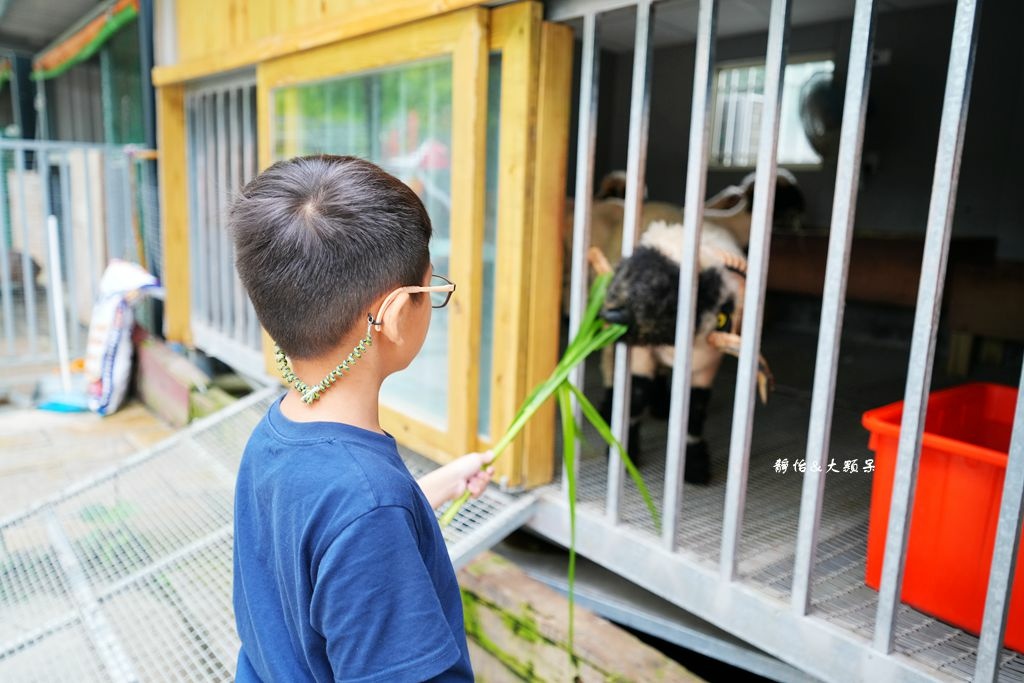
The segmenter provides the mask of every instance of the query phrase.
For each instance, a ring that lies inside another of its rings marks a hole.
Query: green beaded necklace
[[[315,401],[342,376],[347,373],[372,343],[372,339],[370,331],[374,322],[371,315],[366,335],[349,354],[345,360],[340,363],[317,384],[310,386],[298,378],[291,366],[287,357],[279,346],[275,344],[275,354],[278,370],[285,381],[293,386],[299,393],[303,402],[310,405]]]

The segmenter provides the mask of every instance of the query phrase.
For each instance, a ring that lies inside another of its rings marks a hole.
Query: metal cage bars
[[[625,206],[621,254],[624,260],[632,254],[640,231],[644,192],[649,128],[653,23],[652,0],[639,0],[637,7],[628,135]],[[631,369],[627,344],[619,342],[615,348],[615,357],[611,422],[613,432],[625,449],[629,448],[628,437],[630,414]],[[618,523],[620,516],[620,501],[623,490],[624,466],[618,451],[610,449],[609,457],[606,513],[611,524]]]
[[[251,76],[206,84],[190,90],[186,96],[188,165],[191,169],[189,191],[191,278],[191,323],[197,346],[243,372],[256,377],[263,374],[262,339],[256,314],[234,270],[234,249],[226,229],[226,215],[231,196],[256,175],[255,81]]]
[[[676,342],[674,365],[679,370],[672,375],[663,512],[662,543],[668,551],[675,551],[677,542],[676,527],[682,499],[691,379],[693,334],[695,328],[698,255],[704,211],[710,131],[710,117],[717,15],[717,6],[714,0],[702,0],[699,9],[686,179],[682,257],[680,262],[679,305],[675,335]]]
[[[591,199],[594,173],[598,102],[599,52],[596,45],[597,41],[596,14],[590,13],[584,16],[577,141],[576,180],[574,210],[574,224],[571,266],[570,306],[570,337],[578,333],[586,305],[587,262],[585,252],[590,242]],[[569,379],[574,386],[582,390],[584,383],[584,368],[581,363],[571,373]],[[563,462],[562,486],[567,496],[569,478],[565,475]],[[573,398],[576,414],[574,418],[578,423],[580,410]],[[575,476],[579,474],[579,459],[574,461]]]
[[[977,35],[980,1],[959,0],[955,19],[906,390],[905,405],[876,623],[874,646],[886,654],[892,653],[896,614],[931,372]],[[808,434],[807,461],[819,464],[806,470],[802,493],[791,606],[798,615],[807,615],[824,490],[824,464],[828,456],[839,347],[866,112],[875,11],[873,0],[856,0],[843,117]],[[788,0],[772,1],[766,67],[766,116],[762,121],[751,234],[748,294],[731,440],[720,569],[722,579],[734,581],[750,451],[757,356],[762,326],[776,164],[780,86],[784,71],[789,9]],[[593,182],[598,80],[597,19],[601,13],[636,5],[637,17],[631,101],[623,255],[629,255],[635,242],[646,153],[650,80],[652,3],[622,0],[588,3],[566,0],[551,7],[549,20],[583,19],[583,60],[581,73],[572,269],[571,330],[578,330],[586,281],[585,247],[589,244],[591,188]],[[692,340],[686,331],[693,329],[696,265],[706,177],[709,106],[716,14],[715,0],[700,0],[688,160],[680,286],[680,307],[677,323],[676,372],[672,383],[665,491],[663,545],[673,552],[681,498]],[[1018,401],[976,672],[977,681],[996,678],[1024,503],[1024,409]],[[616,354],[616,384],[613,405],[613,429],[622,438],[628,418],[628,359],[620,347]],[[621,463],[614,454],[610,460],[606,518],[617,524]]]
[[[777,156],[783,79],[788,38],[790,6],[789,0],[773,0],[770,12],[765,74],[765,91],[755,180],[750,241],[748,248],[747,285],[744,304],[741,345],[738,364],[724,513],[720,568],[723,579],[733,580],[736,574],[737,554],[742,528],[752,436],[756,378],[762,327],[777,169]]]
[[[888,526],[887,531],[874,638],[874,647],[885,653],[893,652],[896,616],[901,591],[914,493],[932,373],[936,338],[968,108],[980,10],[977,0],[959,0],[957,4],[939,134],[934,175],[916,308]]]
[[[874,0],[858,0],[854,10],[849,63],[841,129],[819,333],[814,375],[806,457],[807,463],[817,463],[818,467],[809,466],[804,475],[792,593],[792,605],[798,614],[807,614],[810,608],[810,584],[814,567],[825,482],[824,469],[829,454],[841,331],[851,246],[869,87],[874,25]]]
[[[56,345],[50,337],[56,328],[56,315],[65,318],[70,352],[77,354],[84,352],[84,325],[108,257],[144,262],[140,257],[145,250],[148,226],[145,215],[138,217],[133,209],[149,188],[129,183],[136,157],[134,147],[103,144],[9,139],[0,141],[0,313],[2,317],[2,366],[46,363],[56,360]],[[52,308],[53,288],[58,284],[50,267],[50,253],[45,234],[45,220],[50,215],[57,217],[61,270],[59,284],[65,292],[64,309],[57,314]],[[46,276],[37,282],[37,270]]]

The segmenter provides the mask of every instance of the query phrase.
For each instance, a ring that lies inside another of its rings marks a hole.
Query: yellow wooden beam
[[[492,423],[500,432],[510,424],[518,406],[529,390],[527,374],[528,341],[527,326],[531,295],[529,279],[534,186],[533,181],[542,7],[534,1],[502,6],[492,12],[493,24],[502,34],[502,84],[499,144],[499,172],[496,281],[494,320],[492,396]],[[503,455],[496,474],[512,485],[522,485],[524,470],[524,439],[520,438],[510,447],[511,452]]]
[[[177,31],[181,63],[153,68],[152,81],[157,86],[188,81],[253,65],[272,59],[338,42],[480,4],[481,0],[377,0],[357,2],[325,1],[323,13],[306,15],[302,9],[276,0],[241,2],[246,10],[241,13],[233,3],[202,0],[179,1]],[[243,43],[224,39],[234,32],[247,38]],[[247,25],[247,31],[232,28],[241,21]]]
[[[160,152],[160,189],[163,266],[162,274],[166,295],[164,312],[165,320],[165,334],[168,340],[191,343],[190,310],[190,278],[189,233],[184,86],[172,85],[157,89],[158,148]]]
[[[451,177],[450,269],[453,281],[466,283],[449,304],[449,391],[448,421],[456,456],[475,449],[479,408],[479,363],[482,316],[483,256],[486,186],[488,75],[488,11],[468,10],[473,12],[474,20],[467,23],[455,49],[453,64],[452,154]]]
[[[532,234],[529,259],[530,265],[529,283],[530,299],[527,330],[526,385],[532,387],[549,377],[558,360],[563,258],[561,231],[565,208],[573,54],[573,30],[565,25],[544,22],[541,33],[540,63],[536,139],[536,152],[534,156]],[[556,410],[552,400],[538,412],[524,431],[523,485],[531,487],[547,483],[553,478]]]

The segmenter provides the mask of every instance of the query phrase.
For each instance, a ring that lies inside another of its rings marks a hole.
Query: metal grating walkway
[[[248,434],[281,390],[273,387],[259,392],[105,472],[64,491],[19,514],[0,521],[0,681],[232,681],[238,649],[231,604],[232,548],[231,516],[234,475]],[[513,497],[492,489],[468,506],[444,535],[456,567],[522,524],[531,513],[534,496]],[[432,467],[429,461],[408,452],[402,452],[411,471],[418,475]]]
[[[899,392],[906,365],[906,352],[890,348],[849,344],[835,410],[830,453],[840,472],[827,474],[816,566],[812,584],[813,614],[871,641],[879,594],[864,583],[872,475],[863,472],[865,458],[872,458],[867,433],[860,423],[862,410],[890,402]],[[793,460],[805,458],[810,392],[780,385],[766,405],[757,406],[738,572],[739,579],[782,601],[790,600],[802,480],[792,469]],[[732,409],[732,395],[727,389],[714,392],[705,431],[712,453],[712,485],[704,486],[684,485],[677,543],[689,560],[718,571]],[[974,672],[979,638],[902,604],[898,607],[896,651],[915,660],[924,668],[960,680],[970,680]],[[648,419],[645,423],[641,471],[659,509],[662,503],[667,422]],[[607,483],[607,458],[589,445],[581,462],[579,492],[581,506],[603,515]],[[800,346],[808,341],[796,334],[766,338],[767,357],[776,361],[776,377],[799,378]],[[622,524],[638,533],[659,538],[638,492],[627,478],[621,505]],[[999,680],[1024,681],[1024,655],[1004,648]],[[725,364],[719,379],[723,388],[734,382],[733,364]],[[588,371],[588,394],[599,397],[599,377]],[[857,460],[859,473],[842,473],[844,460]],[[790,461],[787,473],[775,473],[775,461],[783,459]],[[549,490],[545,495],[563,497],[561,490]],[[593,432],[589,444],[601,443]]]

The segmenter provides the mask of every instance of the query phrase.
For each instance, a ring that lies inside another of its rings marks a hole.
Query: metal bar
[[[215,266],[218,261],[216,234],[213,227],[216,222],[217,203],[216,172],[216,146],[214,120],[216,94],[209,94],[203,98],[205,123],[204,130],[204,159],[206,163],[206,173],[204,185],[205,201],[205,218],[203,228],[205,249],[203,277],[205,281],[204,294],[207,305],[205,321],[215,328],[220,326],[220,300],[214,288],[215,278]]]
[[[68,148],[69,144],[76,149],[93,149],[107,151],[119,151],[123,150],[123,145],[108,143],[97,143],[79,142],[69,143],[65,141],[37,140],[28,140],[13,138],[0,138],[0,150],[29,151],[41,150],[52,151],[60,151]]]
[[[830,234],[806,452],[807,467],[804,475],[792,589],[792,606],[798,614],[806,614],[810,607],[810,582],[814,567],[830,441],[846,287],[851,246],[869,87],[874,24],[874,0],[858,0],[854,10],[849,63],[836,175]]]
[[[734,164],[735,160],[736,145],[735,134],[738,105],[738,96],[737,89],[739,81],[739,69],[734,69],[729,72],[729,82],[727,87],[726,98],[728,105],[728,112],[725,125],[724,144],[725,153],[723,157],[723,164],[727,166]]]
[[[247,183],[257,174],[255,148],[256,144],[253,127],[253,115],[252,100],[254,93],[254,86],[246,84],[245,89],[245,96],[243,102],[243,155],[244,161],[243,182]],[[253,307],[247,295],[245,305],[248,314],[249,330],[249,346],[257,349],[261,348],[260,326]]]
[[[231,260],[230,247],[224,227],[228,189],[227,156],[228,134],[226,129],[227,103],[227,95],[224,90],[217,94],[216,106],[217,168],[217,215],[212,227],[219,242],[219,250],[215,268],[219,278],[219,291],[221,306],[221,318],[217,330],[230,338],[234,314],[232,309]]]
[[[1024,368],[1022,368],[1005,476],[988,586],[975,672],[973,680],[977,682],[997,681],[1000,656],[1008,613],[1017,556],[1021,538],[1021,519],[1024,512]]]
[[[28,354],[36,354],[38,347],[38,333],[36,315],[35,277],[32,268],[32,260],[30,256],[31,232],[28,224],[26,203],[25,180],[26,167],[25,154],[25,149],[19,149],[15,157],[15,169],[18,182],[19,202],[19,215],[22,231],[23,241],[21,259],[22,266],[23,294],[25,302],[28,339]]]
[[[67,578],[71,596],[80,614],[82,622],[91,641],[111,680],[129,682],[139,680],[132,663],[114,629],[102,611],[89,585],[89,581],[79,561],[67,536],[55,514],[51,511],[47,519],[47,531],[54,548],[61,567]]]
[[[207,206],[206,199],[209,183],[206,160],[208,151],[206,143],[205,96],[195,96],[192,101],[193,105],[193,120],[195,127],[191,142],[193,154],[192,160],[195,182],[189,186],[189,192],[195,198],[196,212],[190,231],[190,244],[196,258],[191,265],[193,290],[192,294],[193,310],[190,317],[205,322],[209,320],[206,279],[205,260],[208,255],[208,247],[206,238]]]
[[[104,256],[122,258],[122,251],[120,237],[120,232],[117,228],[117,215],[114,209],[115,203],[113,197],[113,172],[109,153],[105,150],[102,154],[104,205],[104,223],[106,239],[106,252]]]
[[[662,527],[663,546],[670,552],[676,550],[676,526],[681,506],[691,379],[692,357],[696,313],[697,263],[704,209],[710,129],[711,87],[714,74],[714,44],[717,26],[717,5],[715,0],[701,0],[698,17],[686,178],[682,257],[680,262],[679,305],[676,323],[674,369],[671,388]]]
[[[583,25],[579,107],[577,135],[575,194],[571,264],[569,323],[570,337],[575,336],[579,331],[586,305],[588,278],[586,252],[590,244],[590,235],[598,108],[599,74],[599,50],[597,46],[597,14],[591,13],[584,16]],[[576,387],[582,389],[584,384],[584,368],[581,364],[570,373],[569,380]],[[568,478],[563,461],[562,489],[568,495]],[[579,472],[578,458],[575,464],[575,475]]]
[[[745,503],[752,431],[756,376],[762,325],[777,167],[777,152],[783,79],[788,36],[790,4],[788,0],[773,0],[770,14],[765,73],[765,107],[762,115],[754,193],[747,282],[742,323],[742,340],[738,364],[723,523],[723,531],[720,561],[722,578],[730,581],[734,579]]]
[[[622,246],[622,259],[631,256],[641,228],[649,127],[652,53],[653,45],[653,9],[651,0],[640,0],[637,5],[633,68],[631,88],[627,157],[627,175]],[[615,359],[611,421],[613,433],[625,449],[629,449],[628,438],[630,414],[631,372],[629,360],[629,348],[623,343],[617,343],[615,350]],[[614,448],[609,454],[606,514],[611,523],[616,524],[619,518],[619,504],[623,490],[624,468],[621,457]]]
[[[70,149],[66,150],[60,163],[60,182],[62,214],[61,227],[63,235],[64,255],[64,263],[67,274],[66,279],[69,302],[69,317],[70,343],[74,353],[80,353],[83,349],[81,345],[80,312],[78,302],[78,284],[76,258],[78,251],[75,247],[75,230],[72,221],[72,215],[70,181],[70,164],[69,159]]]
[[[241,187],[242,171],[239,166],[242,162],[242,151],[240,147],[240,127],[238,98],[239,88],[231,88],[229,95],[229,147],[230,153],[229,184],[226,189],[229,197],[234,195]],[[234,318],[233,339],[242,345],[246,345],[246,315],[245,298],[240,280],[235,271],[234,262],[234,245],[227,233],[225,211],[224,222],[224,231],[228,244],[228,253],[230,257],[229,274],[232,285]]]
[[[94,300],[98,294],[98,285],[100,277],[97,266],[97,260],[95,252],[95,226],[93,210],[93,195],[92,176],[90,167],[93,156],[90,149],[81,149],[83,161],[83,171],[85,187],[85,204],[87,215],[87,221],[86,250],[90,282],[90,300]]]
[[[936,337],[969,101],[980,13],[978,0],[959,0],[955,16],[924,250],[898,447],[874,635],[874,645],[880,651],[890,654],[894,645],[898,597],[901,592],[906,548],[931,377]]]
[[[9,226],[7,222],[8,215],[7,176],[6,152],[0,150],[0,209],[0,299],[2,306],[7,353],[13,355],[14,351],[16,321],[13,304],[13,290],[10,270],[12,265],[8,248],[7,239],[8,227],[13,240],[13,225]]]

